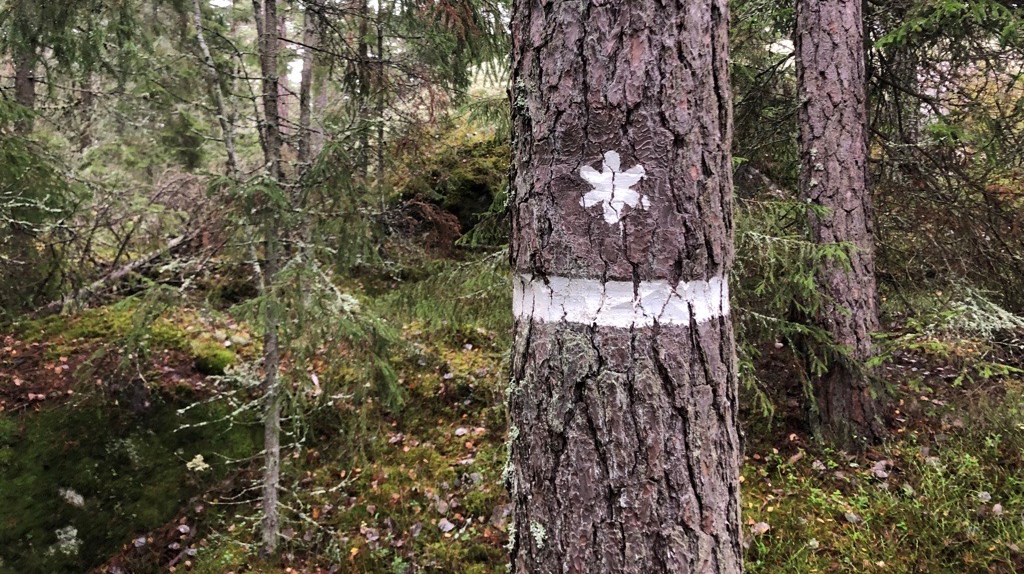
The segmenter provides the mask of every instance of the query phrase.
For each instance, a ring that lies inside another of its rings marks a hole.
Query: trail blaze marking
[[[623,210],[627,205],[633,209],[648,209],[650,205],[648,198],[631,188],[647,176],[643,165],[637,165],[625,171],[621,171],[621,157],[616,151],[605,152],[601,173],[587,164],[580,169],[580,176],[594,188],[581,199],[580,204],[586,209],[603,203],[603,213],[605,221],[612,225],[618,224],[624,215]]]
[[[513,311],[517,318],[550,323],[561,322],[625,328],[651,326],[655,324],[688,326],[726,316],[730,313],[729,290],[727,281],[722,277],[671,284],[665,280],[633,282],[629,281],[613,281],[603,282],[593,279],[571,278],[550,276],[544,279],[527,275],[520,275],[514,278]]]

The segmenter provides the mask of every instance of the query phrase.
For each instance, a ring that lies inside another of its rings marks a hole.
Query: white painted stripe
[[[640,282],[616,281],[602,282],[598,280],[549,276],[545,279],[519,275],[514,280],[513,311],[516,318],[547,322],[564,322],[625,328],[661,325],[689,325],[728,315],[730,311],[728,281],[722,277],[714,277],[707,281],[699,280],[672,285],[666,280]]]

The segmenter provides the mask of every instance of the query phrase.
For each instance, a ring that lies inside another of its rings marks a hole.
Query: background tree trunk
[[[822,437],[838,447],[853,448],[878,439],[883,429],[878,420],[879,408],[869,373],[862,365],[872,354],[871,334],[878,328],[870,197],[867,182],[867,120],[862,11],[861,0],[802,0],[798,2],[796,39],[801,160],[800,188],[805,200],[828,211],[824,216],[811,212],[812,239],[820,244],[848,243],[851,247],[849,268],[840,261],[827,261],[818,281],[827,301],[816,319],[847,352],[832,358],[826,373],[815,381],[816,424]]]
[[[376,164],[376,172],[375,176],[377,192],[380,198],[382,212],[385,208],[386,200],[384,192],[385,132],[384,116],[386,88],[385,84],[384,39],[384,18],[390,14],[390,7],[385,11],[384,6],[378,4],[376,27],[377,60],[376,75],[376,102],[375,117],[377,137]]]
[[[372,73],[369,50],[368,27],[370,10],[368,0],[362,0],[359,12],[359,21],[357,29],[358,39],[357,47],[358,55],[357,73],[358,89],[359,147],[358,166],[359,172],[365,185],[368,179],[370,158],[369,132],[370,122],[370,85]]]
[[[315,18],[311,7],[307,6],[304,11],[303,43],[307,46],[303,49],[303,64],[300,81],[299,129],[298,162],[303,169],[307,168],[312,159],[312,90],[314,74],[313,70],[315,54],[313,49],[317,44],[317,38]]]
[[[267,203],[264,215],[264,259],[262,289],[264,316],[264,385],[265,409],[264,432],[265,463],[263,483],[263,554],[272,555],[276,552],[279,535],[278,491],[280,480],[280,418],[281,402],[279,376],[280,351],[278,337],[278,315],[273,295],[273,286],[279,266],[280,251],[279,246],[279,209]],[[261,36],[260,40],[266,167],[271,178],[279,185],[284,185],[284,176],[281,156],[282,142],[278,112],[279,79],[278,72],[278,21],[276,0],[265,0],[263,4]]]
[[[226,154],[226,172],[228,176],[234,178],[238,178],[238,164],[234,141],[234,128],[225,101],[221,87],[221,79],[205,37],[201,5],[199,0],[193,0],[193,18],[197,36],[197,40],[206,70],[206,75],[212,100],[217,114],[217,118],[220,126]]]
[[[15,101],[30,112],[34,112],[36,100],[36,70],[37,58],[34,48],[25,47],[14,58],[15,78]],[[15,130],[19,135],[26,135],[32,132],[34,125],[34,117],[30,116],[20,120],[16,123]]]
[[[513,378],[509,392],[510,450],[506,479],[514,504],[513,573],[741,573],[739,483],[740,440],[737,429],[737,372],[726,279],[732,262],[731,106],[728,73],[726,1],[718,0],[666,4],[649,0],[542,4],[520,0],[513,7],[513,240],[510,259],[516,272]]]
[[[89,71],[82,80],[81,87],[79,91],[80,97],[78,104],[79,114],[82,119],[80,124],[78,148],[81,153],[93,144],[93,120],[96,110],[96,100],[95,95],[98,88],[98,84],[95,73]]]

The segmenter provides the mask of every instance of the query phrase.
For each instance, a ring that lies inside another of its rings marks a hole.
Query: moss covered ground
[[[77,402],[86,389],[72,378],[59,398],[22,402],[11,397],[36,383],[23,381],[15,392],[8,368],[0,377],[8,410],[0,416],[0,535],[5,572],[71,572],[50,566],[63,528],[89,516],[98,529],[78,528],[80,558],[101,573],[182,571],[206,573],[504,573],[509,506],[501,481],[507,434],[504,406],[508,344],[507,294],[500,256],[471,263],[446,263],[420,279],[377,286],[361,299],[402,333],[391,358],[404,399],[400,406],[350,405],[341,397],[311,413],[284,462],[284,543],[279,561],[266,563],[258,555],[258,459],[223,468],[217,480],[187,468],[199,453],[206,462],[223,460],[216,454],[251,452],[254,447],[233,434],[184,435],[172,432],[177,411],[142,417],[107,402]],[[1011,356],[1000,355],[991,341],[926,330],[904,320],[883,345],[887,352],[881,371],[892,393],[890,440],[860,456],[851,456],[816,445],[799,421],[799,383],[774,394],[776,410],[768,416],[750,396],[744,399],[743,521],[749,573],[857,572],[1006,573],[1024,571],[1024,389]],[[215,381],[200,371],[196,348],[220,349],[246,327],[205,311],[180,309],[154,317],[147,350],[154,382],[179,377],[178,384],[151,383],[166,404],[201,403],[206,396],[198,383]],[[14,346],[36,355],[41,373],[50,363],[78,371],[102,340],[132,331],[116,306],[48,322],[22,325]],[[69,504],[60,491],[68,487],[86,498],[85,509]],[[255,356],[257,344],[249,343],[239,357]],[[765,358],[785,363],[785,348]]]
[[[223,405],[204,402],[212,385],[195,367],[214,350],[194,345],[201,321],[187,309],[155,314],[139,325],[139,302],[129,300],[113,306],[87,311],[73,317],[58,317],[22,323],[4,338],[0,354],[0,573],[82,573],[99,566],[129,543],[142,555],[163,555],[172,543],[149,535],[176,517],[186,503],[239,471],[235,460],[246,459],[259,449],[257,427],[229,424]],[[157,561],[133,562],[132,573],[163,571]]]

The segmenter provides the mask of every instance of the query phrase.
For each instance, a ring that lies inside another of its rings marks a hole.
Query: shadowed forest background
[[[502,0],[82,0],[62,2],[0,1],[0,573],[106,574],[270,572],[505,573],[512,510],[504,484],[509,436],[505,405],[512,338],[512,275],[509,269],[510,73],[509,2]],[[881,324],[867,369],[878,382],[885,439],[859,450],[824,441],[814,423],[813,378],[850,354],[812,319],[829,303],[815,281],[823,266],[849,261],[850,245],[811,241],[810,219],[819,214],[801,199],[793,7],[790,2],[739,0],[730,3],[736,258],[731,287],[741,375],[743,542],[747,572],[1013,573],[1024,570],[1024,12],[1011,0],[871,0],[864,5],[870,180]],[[520,525],[520,536],[545,537]]]

